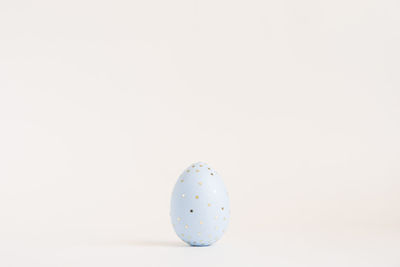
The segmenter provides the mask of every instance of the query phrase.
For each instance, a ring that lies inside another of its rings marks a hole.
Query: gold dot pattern
[[[229,206],[225,206],[227,202],[220,202],[221,196],[226,199],[226,189],[214,185],[220,183],[217,179],[220,179],[218,173],[213,170],[205,164],[196,163],[190,166],[189,169],[184,170],[183,176],[179,180],[175,187],[180,189],[174,193],[176,197],[172,200],[171,205],[175,202],[186,203],[182,206],[179,204],[177,210],[171,209],[171,217],[178,216],[173,224],[175,230],[182,240],[192,245],[200,246],[209,245],[221,238],[227,225],[228,218],[227,213],[230,212]],[[184,207],[184,211],[180,212],[179,206]],[[209,239],[199,239],[207,236]],[[209,183],[214,186],[210,188]],[[211,181],[211,176],[214,176]]]

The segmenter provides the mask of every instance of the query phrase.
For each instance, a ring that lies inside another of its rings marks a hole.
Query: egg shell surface
[[[174,229],[179,238],[190,245],[195,246],[208,246],[220,239],[225,232],[227,228],[230,216],[230,209],[228,193],[224,184],[219,174],[207,164],[202,162],[198,162],[187,167],[177,181],[174,188],[171,199],[171,221]]]

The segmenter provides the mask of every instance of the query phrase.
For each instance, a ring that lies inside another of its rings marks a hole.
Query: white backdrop
[[[395,0],[283,1],[74,1],[21,1],[1,0],[0,5],[0,266],[160,266],[242,264],[284,266],[399,266],[400,210],[400,2]],[[230,193],[232,217],[226,236],[213,247],[201,249],[186,247],[175,235],[169,221],[169,201],[174,183],[184,168],[196,161],[205,161],[219,171]]]

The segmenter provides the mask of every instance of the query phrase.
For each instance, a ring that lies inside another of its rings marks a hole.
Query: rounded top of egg
[[[174,188],[171,199],[171,221],[177,235],[185,242],[193,246],[208,246],[220,239],[226,230],[229,220],[230,214],[230,210],[228,194],[225,186],[219,174],[207,164],[202,162],[198,162],[187,167],[180,176]]]

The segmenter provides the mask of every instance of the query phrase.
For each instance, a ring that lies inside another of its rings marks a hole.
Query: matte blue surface
[[[208,246],[220,239],[226,230],[230,216],[230,210],[228,194],[225,186],[219,174],[213,169],[205,163],[199,162],[188,167],[180,176],[174,188],[171,200],[171,221],[177,235],[185,242],[193,246]]]

